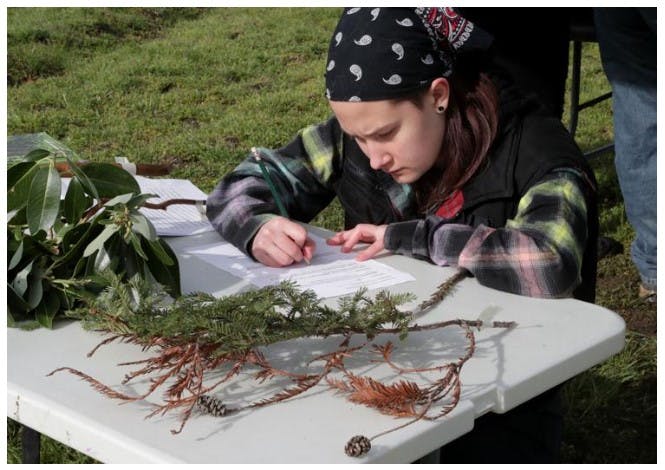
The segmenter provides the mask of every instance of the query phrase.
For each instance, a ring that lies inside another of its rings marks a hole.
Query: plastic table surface
[[[396,418],[345,399],[324,383],[293,399],[220,418],[193,413],[180,434],[170,434],[180,423],[179,412],[144,419],[162,399],[160,391],[140,401],[125,403],[105,397],[77,377],[64,371],[47,377],[52,370],[65,366],[75,368],[122,392],[137,395],[147,390],[148,380],[121,384],[125,374],[134,368],[117,364],[151,356],[136,345],[115,342],[99,348],[92,357],[85,356],[107,336],[83,330],[77,323],[64,324],[51,331],[42,329],[28,332],[10,328],[7,332],[7,416],[101,461],[109,463],[140,462],[195,463],[410,463],[473,429],[474,419],[488,412],[503,413],[619,352],[624,344],[625,324],[617,314],[598,306],[572,299],[544,300],[508,294],[479,285],[474,278],[466,278],[442,302],[417,319],[419,325],[454,319],[518,322],[513,329],[483,328],[475,331],[475,353],[461,371],[461,400],[450,414],[435,420],[421,420],[372,441],[372,450],[360,459],[346,456],[343,449],[349,437],[360,434],[370,437],[405,422],[410,418]],[[373,342],[394,341],[396,362],[407,367],[431,366],[463,356],[467,343],[462,328],[448,327],[410,334],[404,342],[380,334]],[[247,283],[195,257],[181,255],[184,247],[214,242],[219,236],[211,232],[199,236],[167,239],[179,257],[183,291],[206,291],[220,296],[252,287]],[[412,292],[418,297],[413,306],[426,299],[455,270],[402,256],[388,255],[377,260],[413,274],[416,280],[391,287],[392,292]],[[287,368],[296,368],[315,355],[334,349],[341,338],[300,338],[263,349],[268,358]],[[263,398],[276,391],[268,381],[259,386],[248,373],[216,395],[229,404]],[[405,379],[385,364],[378,364],[369,353],[358,356],[350,366],[353,372],[389,381]]]

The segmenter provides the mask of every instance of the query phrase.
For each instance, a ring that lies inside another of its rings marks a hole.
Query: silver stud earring
[[[437,112],[438,114],[442,114],[444,113],[446,108],[443,106],[438,106],[437,108]]]

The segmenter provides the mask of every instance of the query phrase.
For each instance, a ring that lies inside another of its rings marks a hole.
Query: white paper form
[[[383,288],[404,282],[416,280],[409,274],[398,270],[374,260],[360,262],[353,260],[357,253],[341,253],[340,248],[327,245],[324,238],[309,234],[316,244],[315,254],[309,266],[304,262],[281,268],[268,267],[251,259],[229,243],[224,241],[188,249],[186,253],[194,255],[214,266],[246,280],[259,287],[277,284],[286,280],[294,281],[301,289],[312,289],[320,299],[354,293],[362,286],[371,289]]]
[[[171,199],[190,199],[201,201],[201,211],[196,205],[180,204],[169,205],[166,210],[142,208],[138,210],[148,218],[155,228],[158,235],[163,236],[185,236],[198,234],[215,230],[206,217],[204,203],[208,196],[190,181],[182,179],[167,179],[163,178],[155,179],[134,175],[142,193],[153,194],[159,196],[148,199],[148,203],[158,203]],[[62,178],[61,195],[64,199],[71,178]]]
[[[159,236],[185,236],[198,234],[214,230],[206,216],[204,203],[207,198],[206,194],[188,180],[180,179],[153,179],[140,176],[135,176],[142,193],[149,193],[158,195],[158,197],[148,199],[149,203],[158,203],[171,199],[191,199],[203,202],[200,206],[181,204],[169,205],[166,210],[141,208],[140,210],[153,224]]]

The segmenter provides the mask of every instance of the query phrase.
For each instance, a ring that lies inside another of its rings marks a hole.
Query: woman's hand
[[[315,242],[308,237],[306,229],[300,225],[284,217],[275,217],[263,225],[258,231],[252,243],[251,252],[256,260],[270,267],[284,267],[305,260],[309,262],[314,254]]]
[[[327,240],[327,244],[335,246],[341,245],[341,251],[347,253],[351,251],[357,243],[370,243],[370,246],[359,252],[355,259],[358,261],[363,261],[372,258],[384,249],[384,237],[387,225],[358,224],[357,226],[350,230],[338,232],[334,236]]]

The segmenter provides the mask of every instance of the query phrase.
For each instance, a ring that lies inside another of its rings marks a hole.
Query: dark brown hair
[[[448,106],[445,112],[446,128],[442,146],[442,153],[445,159],[445,164],[443,170],[433,167],[414,184],[419,212],[424,213],[435,209],[450,195],[470,180],[486,161],[489,149],[495,138],[498,126],[498,96],[496,88],[491,79],[472,65],[466,67],[459,63],[454,74],[449,78],[450,92]],[[408,98],[420,107],[428,88]]]

